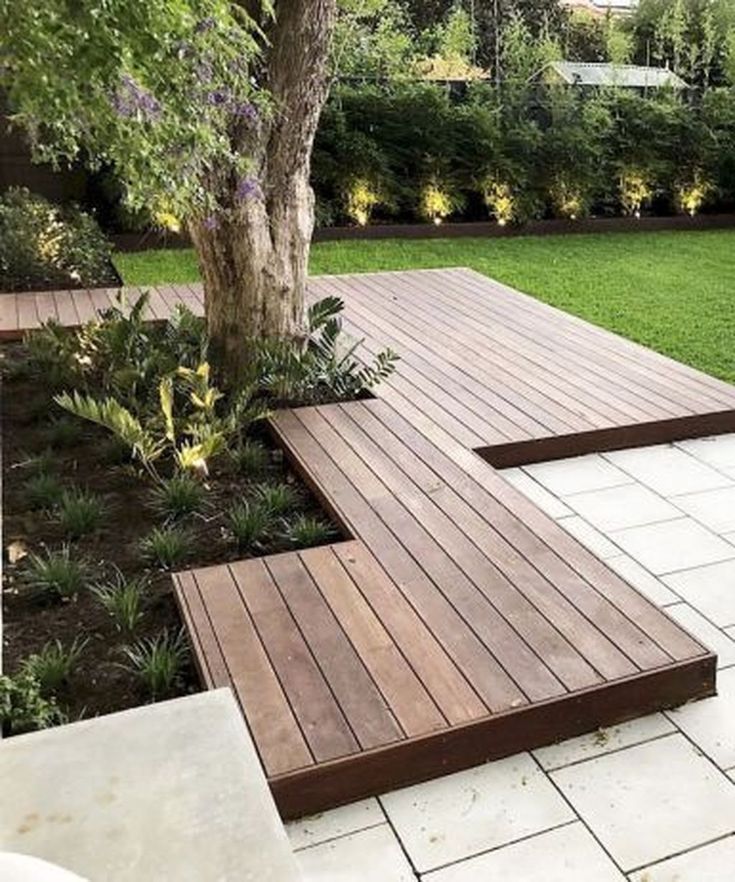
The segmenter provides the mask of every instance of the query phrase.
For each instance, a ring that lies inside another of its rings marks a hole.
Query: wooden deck
[[[203,679],[209,687],[230,685],[239,699],[282,814],[289,818],[554,741],[715,692],[715,656],[600,561],[503,478],[497,466],[735,429],[735,389],[464,269],[317,278],[311,283],[311,297],[337,294],[346,301],[346,328],[372,352],[389,344],[402,356],[394,375],[369,400],[277,412],[270,423],[285,452],[349,538],[326,547],[180,573],[173,580]],[[50,316],[72,326],[110,301],[111,292],[75,292],[0,299],[0,334],[10,337]],[[201,312],[203,299],[198,285],[154,289],[149,318],[164,319],[179,301]]]
[[[328,294],[341,296],[346,303],[345,328],[371,353],[390,345],[402,356],[396,372],[376,393],[420,428],[427,420],[498,468],[588,452],[655,443],[708,434],[735,431],[735,388],[730,385],[535,300],[468,269],[449,269],[315,277],[310,284],[310,298],[317,299]],[[115,289],[0,295],[0,339],[17,339],[50,317],[69,327],[93,318],[97,309],[110,307]],[[200,284],[149,287],[150,295],[149,319],[164,320],[179,302],[202,315],[204,295]],[[141,289],[126,289],[133,298]]]

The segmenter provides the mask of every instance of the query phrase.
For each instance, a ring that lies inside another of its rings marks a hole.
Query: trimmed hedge
[[[623,89],[591,93],[580,89],[507,85],[500,90],[487,84],[471,85],[459,99],[443,86],[420,82],[384,85],[338,86],[322,116],[313,158],[313,180],[318,202],[318,222],[323,225],[350,222],[456,218],[475,220],[494,216],[502,223],[545,217],[632,214],[643,211],[665,214],[680,211],[695,213],[704,207],[727,211],[735,202],[735,89],[715,89],[695,98],[663,92],[647,97]]]

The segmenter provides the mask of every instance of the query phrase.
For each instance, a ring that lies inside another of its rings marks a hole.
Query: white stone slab
[[[535,480],[521,468],[504,469],[501,474],[552,518],[558,518],[573,514],[571,510],[558,498]]]
[[[705,845],[642,870],[630,876],[631,882],[729,882],[733,877],[735,870],[735,836],[727,838]]]
[[[679,449],[668,445],[625,450],[604,454],[605,458],[631,476],[665,497],[720,487],[733,485],[732,480],[720,472],[701,462]]]
[[[292,847],[296,850],[384,823],[386,819],[376,799],[367,799],[295,821],[287,824],[286,828]]]
[[[681,735],[676,734],[561,769],[550,774],[582,818],[616,861],[626,872],[634,870],[735,831],[735,785]]]
[[[535,836],[423,876],[425,882],[503,882],[510,880],[521,882],[625,882],[625,878],[581,823],[576,822]]]
[[[0,850],[19,851],[56,863],[94,882],[205,882],[288,882],[299,878],[295,860],[237,705],[229,690],[217,690],[1,741],[0,746]]]
[[[685,518],[617,531],[611,534],[611,538],[627,553],[655,575],[659,576],[679,570],[692,568],[728,559],[735,559],[735,547],[689,518]]]
[[[524,470],[553,494],[560,496],[624,484],[631,483],[632,479],[597,454],[524,466]]]
[[[606,563],[641,593],[654,603],[660,606],[664,606],[668,604],[679,602],[680,598],[658,578],[654,576],[639,563],[627,555],[620,555],[607,559]]]
[[[697,638],[706,647],[718,655],[717,668],[723,668],[735,664],[735,640],[732,635],[714,625],[706,619],[696,610],[685,603],[671,605],[666,607],[666,612]]]
[[[686,494],[675,498],[675,504],[683,511],[713,531],[722,534],[735,531],[735,486]]]
[[[716,467],[735,467],[735,433],[726,435],[712,436],[699,439],[693,439],[676,442],[676,446],[703,462]]]
[[[735,559],[702,567],[682,571],[663,577],[663,581],[683,599],[720,627],[735,625]]]
[[[708,756],[723,769],[735,768],[735,668],[729,668],[718,673],[717,680],[717,696],[688,704],[676,710],[668,712],[671,720]]]
[[[390,827],[386,824],[371,828],[300,850],[296,855],[305,882],[415,882],[415,875]]]
[[[669,734],[676,730],[671,722],[662,714],[653,714],[608,728],[533,751],[534,755],[545,770],[553,770],[574,763],[585,760]]]
[[[558,523],[600,559],[605,560],[621,554],[621,549],[612,543],[605,535],[577,515],[560,519]]]
[[[558,825],[574,818],[571,811],[528,753],[512,757],[381,796],[382,805],[418,872],[425,872]]]
[[[565,497],[565,503],[596,528],[605,532],[681,517],[681,512],[673,505],[651,490],[639,483],[585,492]]]

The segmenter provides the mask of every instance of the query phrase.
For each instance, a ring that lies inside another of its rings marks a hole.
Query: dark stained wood
[[[714,694],[715,656],[706,656],[695,662],[675,665],[611,684],[605,690],[593,689],[572,695],[564,702],[545,702],[425,736],[401,742],[386,749],[370,751],[337,762],[313,766],[296,775],[286,775],[270,780],[270,787],[282,817],[286,820],[313,813],[351,801],[413,784],[578,735],[662,709],[675,707],[694,698],[705,698]]]
[[[401,356],[396,372],[376,390],[378,398],[275,412],[269,426],[290,461],[349,538],[333,545],[176,574],[174,586],[202,680],[209,689],[229,685],[238,699],[283,816],[292,818],[715,693],[715,656],[554,522],[505,479],[495,467],[735,429],[735,388],[464,269],[318,278],[311,281],[311,298],[337,294],[345,300],[346,333],[363,340],[368,356],[390,344]],[[53,317],[66,326],[87,321],[113,301],[114,289],[0,296],[0,336],[8,339]],[[202,315],[202,285],[151,287],[148,318],[163,321],[181,304]],[[132,303],[140,291],[125,292]]]

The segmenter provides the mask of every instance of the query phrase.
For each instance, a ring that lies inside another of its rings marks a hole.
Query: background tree
[[[113,163],[132,205],[149,205],[162,223],[187,225],[198,253],[205,289],[207,319],[215,356],[232,376],[248,362],[248,340],[295,335],[301,330],[308,254],[313,224],[313,199],[309,183],[311,147],[328,87],[327,63],[337,0],[153,0],[85,0],[73,4],[65,0],[0,0],[0,27],[4,36],[2,78],[16,122],[29,133],[38,160],[71,161],[83,149],[94,164]]]

